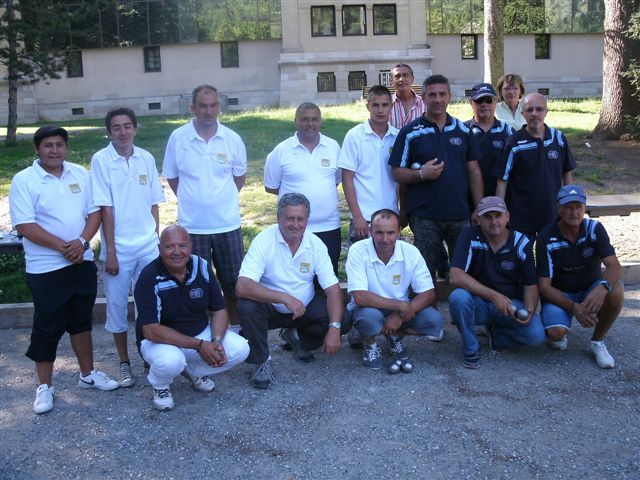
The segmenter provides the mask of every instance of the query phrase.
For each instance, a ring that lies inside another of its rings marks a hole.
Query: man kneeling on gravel
[[[540,231],[536,246],[539,288],[542,299],[542,319],[551,348],[566,350],[568,343],[567,335],[573,315],[583,327],[594,329],[591,341],[591,349],[600,368],[613,368],[615,364],[603,341],[606,334],[621,311],[624,299],[624,290],[621,280],[621,267],[605,228],[597,220],[585,219],[586,194],[580,185],[566,185],[560,189],[557,195],[557,220]]]
[[[249,347],[245,339],[228,329],[228,318],[221,291],[210,266],[204,259],[192,254],[192,243],[186,230],[177,224],[166,228],[160,236],[159,257],[144,268],[136,285],[134,293],[138,313],[136,325],[136,333],[139,350],[145,361],[150,365],[148,379],[153,388],[153,406],[159,410],[170,410],[175,406],[169,386],[180,373],[191,381],[195,390],[202,392],[211,392],[216,386],[209,376],[230,369],[244,361],[249,353]]]

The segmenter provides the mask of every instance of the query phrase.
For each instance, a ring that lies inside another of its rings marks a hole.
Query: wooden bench
[[[0,238],[0,254],[13,254],[22,253],[23,251],[22,239],[15,234],[10,232],[4,231],[0,231],[0,236],[3,238]]]
[[[372,86],[364,86],[362,89],[362,98],[366,101],[370,88],[371,90]],[[412,89],[417,95],[421,96],[422,94],[422,85],[412,85]],[[387,86],[387,87],[393,95],[395,92],[395,88],[390,86]]]
[[[587,205],[586,210],[590,217],[611,216],[628,216],[634,212],[640,212],[640,195],[630,194],[624,194],[620,195],[593,195],[587,197]]]

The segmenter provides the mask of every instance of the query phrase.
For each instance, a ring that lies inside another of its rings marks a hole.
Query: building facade
[[[483,80],[482,0],[350,0],[329,2],[325,0],[239,0],[224,2],[209,0],[22,0],[22,2],[45,2],[68,20],[57,39],[66,50],[69,62],[60,79],[19,84],[19,123],[99,117],[115,105],[128,105],[141,115],[189,112],[191,88],[204,82],[217,86],[225,109],[237,110],[266,105],[295,105],[305,100],[328,105],[360,99],[363,86],[390,82],[390,69],[399,62],[412,65],[417,83],[432,73],[442,73],[450,79],[454,95],[460,98],[471,85]],[[508,0],[505,16],[505,71],[523,75],[529,92],[538,89],[555,97],[579,97],[602,94],[603,0]],[[0,103],[0,121],[6,122],[6,102]],[[0,80],[0,88],[6,93],[6,80]]]

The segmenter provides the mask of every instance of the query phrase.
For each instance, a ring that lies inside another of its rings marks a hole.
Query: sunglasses
[[[492,104],[494,99],[494,98],[489,96],[485,96],[473,101],[477,104]]]

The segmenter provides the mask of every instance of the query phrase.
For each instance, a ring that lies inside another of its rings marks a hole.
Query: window
[[[477,35],[473,34],[462,34],[461,37],[461,59],[477,59]]]
[[[84,108],[82,107],[71,108],[72,114],[73,115],[75,116],[80,115],[84,115]]]
[[[144,56],[144,64],[145,72],[161,72],[161,65],[160,46],[151,46],[143,48]]]
[[[389,87],[392,83],[392,78],[391,71],[389,70],[381,70],[379,74],[379,84],[382,85]]]
[[[148,103],[148,110],[161,110],[161,103],[159,102],[151,102],[153,103]]]
[[[348,75],[348,90],[362,90],[366,86],[367,82],[366,77],[366,73],[363,71],[351,71]]]
[[[336,92],[336,80],[334,72],[319,72],[317,78],[317,92]]]
[[[235,97],[230,97],[229,99],[228,97],[227,104],[229,106],[238,106],[239,104],[239,98]]]
[[[311,7],[311,24],[312,30],[311,32],[313,37],[330,36],[336,36],[335,13],[335,6],[323,6],[321,7]]]
[[[343,36],[362,35],[366,35],[366,10],[364,5],[346,5],[342,7],[342,32]]]
[[[221,64],[222,68],[239,68],[239,59],[238,42],[221,42]]]
[[[550,34],[535,34],[535,59],[550,59]]]
[[[74,51],[67,51],[66,55],[67,67],[67,75],[69,78],[76,77],[83,77],[83,72],[82,53],[79,49]]]
[[[373,31],[374,35],[397,35],[396,4],[381,4],[377,5],[373,4]]]

